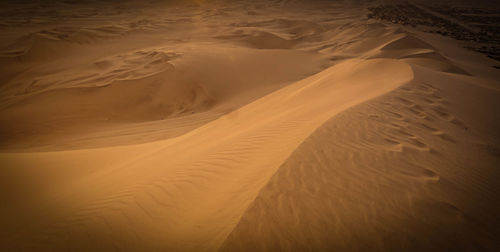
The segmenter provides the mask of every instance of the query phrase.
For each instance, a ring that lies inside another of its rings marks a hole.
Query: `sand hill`
[[[500,200],[500,116],[500,72],[497,61],[465,49],[455,40],[414,28],[367,18],[367,6],[374,3],[322,1],[237,1],[229,3],[214,1],[119,3],[110,2],[81,4],[57,1],[43,4],[30,2],[5,7],[9,15],[1,18],[0,83],[0,186],[0,251],[417,251],[442,250],[493,251],[498,249]]]

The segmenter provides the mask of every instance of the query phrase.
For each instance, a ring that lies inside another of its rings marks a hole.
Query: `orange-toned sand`
[[[13,25],[3,19],[0,88],[1,151],[0,156],[0,251],[319,251],[396,251],[497,250],[500,233],[500,130],[500,70],[493,68],[495,61],[462,48],[453,40],[407,28],[367,19],[365,7],[343,2],[317,2],[271,1],[216,3],[199,1],[187,3],[125,4],[117,14],[112,4],[95,9],[68,4],[42,7],[88,15],[70,18],[59,24],[38,22]]]

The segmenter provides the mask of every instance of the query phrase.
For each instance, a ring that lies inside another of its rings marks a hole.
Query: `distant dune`
[[[457,40],[393,22],[368,18],[368,7],[394,2],[330,1],[175,1],[75,3],[71,1],[7,4],[0,20],[0,139],[0,251],[461,251],[494,251],[499,249],[500,168],[500,71],[496,60],[464,48]]]

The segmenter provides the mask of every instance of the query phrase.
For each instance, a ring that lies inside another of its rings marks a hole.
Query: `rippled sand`
[[[498,249],[500,200],[500,116],[500,72],[497,61],[463,48],[458,41],[414,28],[367,18],[368,8],[378,2],[346,1],[199,1],[103,2],[73,3],[69,1],[6,5],[0,23],[0,167],[0,250],[5,251],[241,251],[425,251],[468,250],[493,251]]]

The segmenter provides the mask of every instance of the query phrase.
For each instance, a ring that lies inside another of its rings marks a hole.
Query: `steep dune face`
[[[394,58],[412,65],[415,76],[414,80],[393,92],[346,110],[325,123],[300,145],[283,164],[261,190],[221,247],[223,251],[274,251],[285,250],[324,251],[372,251],[473,250],[494,251],[498,248],[497,238],[500,234],[496,214],[500,209],[498,193],[500,187],[496,181],[500,176],[497,167],[500,161],[498,154],[498,137],[493,128],[500,127],[500,121],[491,108],[500,106],[498,98],[498,83],[482,76],[471,76],[467,69],[460,67],[464,62],[453,62],[436,48],[445,46],[439,42],[434,46],[408,33],[400,33],[381,38],[372,49],[367,46],[371,43],[365,40],[348,45],[343,51],[348,53],[359,52],[370,58]],[[468,61],[467,68],[476,70],[485,63]],[[453,46],[446,54],[455,55]],[[496,71],[483,69],[490,75]]]
[[[494,142],[470,126],[480,121],[490,124],[488,118],[472,115],[458,103],[470,104],[475,103],[486,109],[493,104],[500,105],[497,99],[483,95],[472,102],[467,94],[489,91],[474,85],[477,79],[461,83],[442,73],[430,78],[427,69],[419,69],[418,73],[424,76],[382,97],[347,110],[331,119],[317,130],[297,148],[273,176],[244,214],[223,245],[223,251],[250,251],[304,250],[319,251],[341,250],[369,251],[475,250],[492,251],[496,249],[499,232],[496,214],[500,209],[498,193],[499,187],[495,179],[500,176],[497,167],[500,160]],[[458,97],[448,98],[458,85],[467,90]]]
[[[365,10],[340,1],[267,1],[222,3],[207,1],[192,1],[179,3],[123,4],[115,14],[112,4],[99,9],[65,3],[83,16],[69,18],[65,12],[44,13],[37,4],[26,8],[39,16],[19,26],[22,32],[12,30],[1,36],[0,64],[4,67],[0,79],[0,133],[2,151],[0,155],[0,200],[7,203],[0,207],[0,250],[11,251],[111,251],[200,251],[407,250],[411,251],[465,249],[495,250],[499,230],[495,215],[499,210],[499,121],[493,110],[499,106],[499,70],[490,67],[494,62],[460,48],[451,41],[363,18]],[[52,15],[64,21],[59,26],[50,22]],[[0,19],[0,25],[16,23],[14,19]]]
[[[105,248],[120,247],[131,242],[131,246],[154,248],[164,247],[174,249],[212,249],[217,248],[260,189],[288,155],[313,131],[326,120],[344,109],[391,90],[412,79],[414,75],[407,64],[391,60],[353,60],[332,67],[318,74],[281,89],[182,136],[171,140],[136,146],[66,152],[62,153],[54,152],[43,154],[4,154],[1,158],[8,167],[16,167],[14,173],[28,169],[36,162],[38,166],[56,170],[67,169],[68,165],[80,159],[95,160],[72,168],[65,177],[67,185],[44,188],[39,197],[55,200],[53,207],[63,207],[67,212],[47,219],[32,230],[25,229],[21,239],[42,231],[42,237],[34,236],[33,246],[55,246],[62,249],[73,245]],[[114,233],[117,237],[108,241],[104,235],[86,239],[80,236],[80,232],[97,233],[114,231],[99,226],[111,220],[113,225],[129,225],[138,233],[136,238]],[[158,228],[169,235],[158,238],[152,237],[150,231]],[[66,240],[53,243],[61,232],[69,232]],[[22,202],[20,208],[37,207],[36,202]],[[62,227],[49,224],[54,222],[65,223]],[[44,181],[56,179],[45,175]],[[93,218],[101,215],[103,223]],[[73,196],[58,198],[67,193]],[[13,227],[19,220],[12,220]],[[114,209],[120,209],[120,217]],[[98,171],[93,167],[101,167]]]

